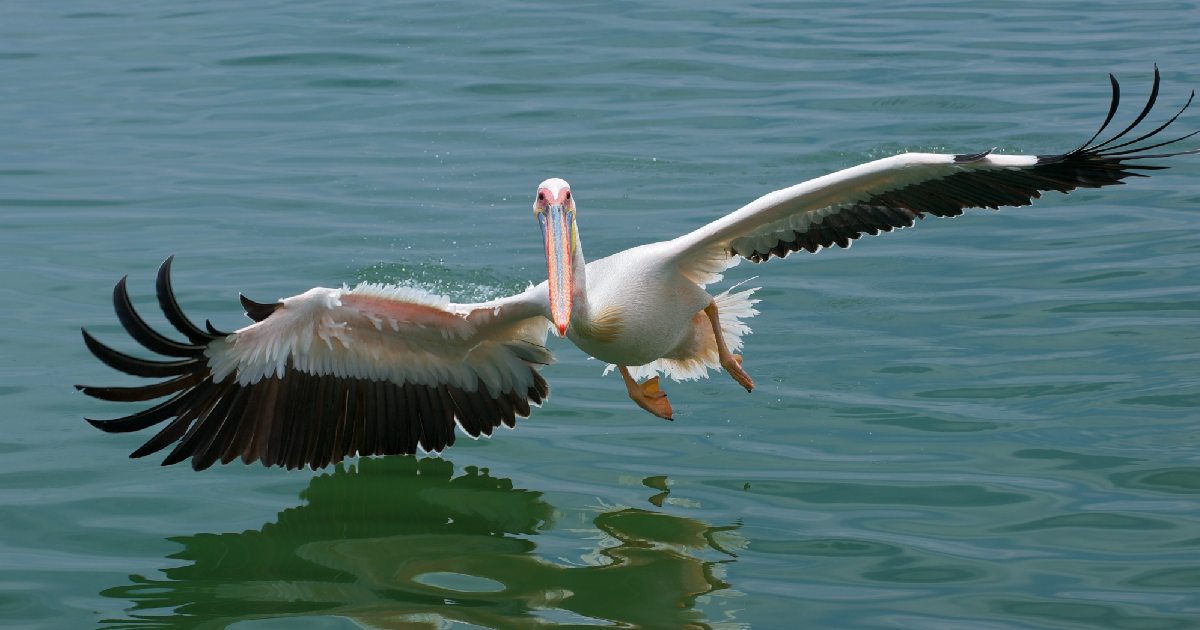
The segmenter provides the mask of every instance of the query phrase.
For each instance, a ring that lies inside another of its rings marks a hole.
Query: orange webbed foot
[[[655,416],[668,420],[673,420],[673,411],[666,394],[660,387],[660,379],[657,375],[637,385],[636,396],[631,390],[631,396],[638,405]]]
[[[741,355],[733,354],[721,362],[722,367],[727,370],[732,378],[748,392],[752,392],[754,385],[753,381],[742,366],[743,358]]]

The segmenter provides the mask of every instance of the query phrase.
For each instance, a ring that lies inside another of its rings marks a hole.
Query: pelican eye
[[[571,192],[568,190],[566,193],[566,199],[569,200],[571,199]]]

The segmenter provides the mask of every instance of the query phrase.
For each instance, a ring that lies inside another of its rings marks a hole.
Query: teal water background
[[[591,258],[695,228],[764,192],[901,150],[1055,152],[1073,147],[1093,133],[1108,107],[1108,71],[1123,80],[1128,122],[1140,107],[1156,62],[1165,74],[1159,122],[1200,85],[1200,7],[1190,2],[689,3],[163,2],[8,2],[0,10],[0,482],[0,624],[16,628],[280,628],[535,627],[543,624],[745,628],[1200,628],[1200,158],[1126,186],[1047,197],[1034,207],[934,221],[838,250],[734,268],[730,283],[756,276],[763,302],[744,354],[759,388],[748,396],[726,377],[668,386],[677,420],[666,424],[633,407],[618,380],[564,341],[551,343],[561,362],[546,370],[553,398],[530,419],[488,441],[461,441],[439,459],[385,458],[316,473],[231,465],[202,473],[125,457],[145,437],[102,435],[81,420],[124,412],[81,396],[70,385],[122,382],[82,348],[79,326],[128,349],[109,303],[112,283],[128,272],[134,299],[154,323],[153,271],[171,253],[183,308],[226,329],[242,325],[237,291],[262,300],[363,280],[412,283],[466,300],[503,295],[545,275],[530,203],[537,182],[558,175],[573,183],[583,242]],[[1181,118],[1179,130],[1200,129],[1200,109]]]

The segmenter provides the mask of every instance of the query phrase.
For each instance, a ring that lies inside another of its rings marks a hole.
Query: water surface
[[[70,384],[120,381],[84,351],[77,327],[128,349],[109,303],[110,284],[128,272],[134,298],[153,321],[153,270],[174,252],[177,287],[184,309],[225,329],[242,325],[236,292],[264,300],[359,280],[408,282],[470,301],[517,291],[545,272],[529,207],[536,183],[553,175],[572,181],[584,246],[591,258],[694,228],[769,190],[902,150],[1052,152],[1073,148],[1092,133],[1108,107],[1108,71],[1123,80],[1131,120],[1159,64],[1164,116],[1200,84],[1200,9],[1191,2],[739,3],[696,9],[693,3],[138,3],[85,3],[15,3],[0,11],[0,284],[6,324],[0,332],[0,616],[9,627],[200,628],[510,627],[612,625],[629,627],[1048,628],[1186,628],[1200,626],[1200,371],[1200,214],[1200,160],[1176,159],[1175,168],[1118,188],[1048,196],[1035,207],[935,221],[836,251],[732,269],[729,283],[756,276],[763,302],[745,353],[759,389],[748,396],[726,377],[669,386],[677,421],[659,422],[629,403],[618,379],[565,343],[555,343],[551,402],[513,432],[458,444],[441,458],[365,460],[317,473],[230,466],[199,473],[126,457],[140,437],[101,435],[80,419],[122,412],[77,394]],[[1180,119],[1180,130],[1200,128],[1198,113]]]

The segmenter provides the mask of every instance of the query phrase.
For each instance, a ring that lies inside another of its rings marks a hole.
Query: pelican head
[[[575,207],[569,184],[561,178],[552,178],[544,181],[539,185],[533,206],[534,212],[543,233],[548,274],[549,298],[553,322],[560,336],[565,336],[569,324],[572,306],[573,280],[573,267],[577,241],[575,219]]]

